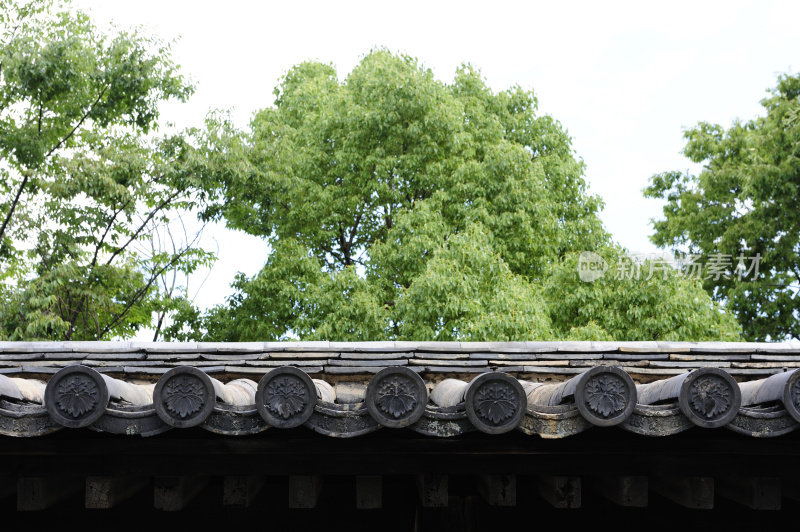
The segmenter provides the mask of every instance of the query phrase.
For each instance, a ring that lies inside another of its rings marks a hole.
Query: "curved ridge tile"
[[[15,437],[32,437],[41,436],[55,432],[63,428],[51,418],[47,410],[43,405],[29,404],[17,404],[2,400],[0,404],[0,434]]]
[[[262,417],[254,404],[245,406],[221,404],[217,403],[211,415],[199,426],[209,431],[218,434],[234,436],[256,434],[266,430],[271,427]]]
[[[536,383],[527,383],[526,395],[529,407],[557,406],[563,404],[574,404],[582,416],[593,425],[604,427],[620,424],[630,417],[637,402],[637,392],[635,384],[629,375],[619,367],[607,365],[599,365],[586,370],[564,382],[548,384]]]
[[[704,428],[716,428],[727,425],[736,415],[740,407],[742,394],[739,385],[727,371],[713,367],[704,367],[666,379],[636,386],[640,404],[655,404],[660,402],[677,400],[681,411],[693,424]]]
[[[567,404],[551,406],[529,404],[526,412],[518,429],[528,435],[537,435],[545,439],[560,439],[580,433],[592,427],[591,423],[582,416],[575,404]]]
[[[463,403],[465,394],[469,383],[458,379],[447,378],[441,381],[434,386],[430,394],[430,400],[440,407],[452,407]]]
[[[776,437],[795,431],[800,425],[786,409],[781,407],[773,408],[741,407],[737,415],[726,427],[735,432],[753,437],[761,438]]]
[[[362,403],[343,405],[332,403],[317,402],[310,418],[304,424],[318,433],[328,436],[340,438],[349,438],[373,432],[381,427],[369,414],[367,407]]]
[[[800,369],[776,374],[764,379],[740,383],[739,387],[742,393],[742,406],[753,406],[767,403],[780,402],[787,411],[796,421],[800,422]]]
[[[438,437],[452,437],[476,430],[468,418],[464,403],[448,407],[439,407],[429,403],[426,407],[420,419],[409,427],[412,430],[421,434]]]
[[[319,379],[312,379],[312,381],[315,385],[318,399],[324,402],[328,402],[332,403],[336,402],[337,397],[335,387],[329,383],[323,380]]]
[[[46,387],[46,383],[40,380],[9,377],[0,374],[0,396],[23,401],[39,404],[43,404],[44,400],[44,392]]]
[[[106,375],[101,375],[109,391],[109,394],[112,399],[120,399],[132,404],[144,406],[153,404],[153,398],[154,384],[141,385],[110,377]]]
[[[667,436],[677,434],[695,426],[682,412],[680,406],[676,403],[652,405],[637,404],[632,415],[620,427],[631,432],[647,436]]]
[[[155,436],[173,428],[164,422],[158,415],[153,404],[145,405],[122,405],[111,403],[106,409],[104,415],[88,427],[92,430],[114,434],[137,435],[144,437]]]
[[[211,378],[211,381],[214,387],[217,398],[223,403],[227,405],[244,406],[255,404],[255,399],[258,383],[250,379],[236,379],[227,383],[223,383],[217,379]]]

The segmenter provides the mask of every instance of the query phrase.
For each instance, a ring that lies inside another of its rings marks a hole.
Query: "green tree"
[[[159,102],[169,98],[185,99],[192,91],[170,58],[169,47],[140,34],[121,32],[110,36],[98,31],[86,15],[63,4],[44,1],[22,3],[0,0],[0,196],[0,339],[95,339],[129,336],[143,326],[161,327],[165,313],[180,305],[179,288],[167,278],[180,272],[188,273],[210,257],[191,246],[193,239],[170,238],[169,214],[190,206],[191,195],[178,187],[185,141],[180,137],[156,139],[147,135],[156,128]]]
[[[728,130],[719,125],[701,123],[685,133],[687,142],[683,152],[692,162],[704,164],[699,175],[677,172],[667,172],[653,176],[644,195],[666,200],[663,219],[654,222],[655,232],[652,239],[657,245],[696,255],[715,262],[722,274],[712,270],[704,273],[704,287],[714,300],[723,302],[728,310],[736,315],[747,339],[754,340],[800,338],[800,211],[797,206],[800,195],[800,76],[779,76],[777,85],[761,103],[766,115],[744,122],[735,122]],[[757,274],[752,266],[759,265]]]
[[[603,276],[591,282],[583,282],[575,273],[578,267],[578,256],[572,252],[554,266],[544,284],[547,304],[556,330],[574,340],[662,340],[666,341],[715,339],[735,341],[740,339],[741,330],[734,316],[723,312],[720,305],[710,300],[698,279],[687,277],[679,270],[655,259],[636,263],[620,249],[608,247],[601,254],[610,268]]]
[[[582,162],[574,156],[569,137],[557,121],[536,112],[536,97],[518,87],[494,93],[472,66],[460,67],[451,85],[440,82],[415,59],[375,49],[341,82],[330,65],[308,62],[291,68],[275,91],[275,105],[256,113],[247,132],[235,129],[223,116],[213,116],[198,137],[192,172],[206,203],[205,218],[224,218],[229,226],[268,239],[272,250],[263,270],[252,278],[238,276],[229,302],[203,315],[186,308],[185,324],[169,331],[175,336],[227,340],[299,338],[339,340],[398,339],[457,340],[500,340],[568,337],[576,326],[584,336],[652,339],[669,334],[671,325],[701,320],[697,328],[679,329],[694,340],[725,336],[716,326],[725,319],[704,293],[695,306],[668,303],[655,308],[674,313],[639,324],[636,312],[612,322],[600,320],[604,304],[594,305],[590,314],[566,321],[560,295],[577,281],[577,269],[557,287],[550,283],[572,252],[609,249],[612,243],[596,215],[602,203],[586,191]],[[655,299],[629,297],[629,304],[648,305]],[[585,285],[582,292],[591,299],[600,285]],[[631,291],[653,291],[652,285],[626,286]],[[602,301],[607,303],[612,291],[606,287]]]

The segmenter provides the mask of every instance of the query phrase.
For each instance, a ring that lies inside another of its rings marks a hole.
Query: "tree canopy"
[[[698,283],[671,267],[645,279],[610,273],[587,282],[578,275],[583,251],[613,265],[626,255],[604,230],[598,216],[602,203],[587,191],[583,167],[562,124],[538,110],[535,94],[519,87],[494,92],[474,67],[463,65],[449,84],[439,80],[416,59],[381,49],[371,50],[343,80],[331,65],[307,61],[290,69],[274,90],[274,105],[255,113],[248,129],[238,129],[220,112],[210,114],[205,128],[158,137],[159,103],[169,99],[185,100],[193,91],[173,61],[169,45],[136,32],[103,33],[81,12],[57,1],[0,2],[0,339],[125,339],[146,328],[169,339],[272,340],[291,338],[340,340],[737,339],[742,329]],[[251,277],[237,276],[227,302],[204,312],[192,306],[179,279],[213,260],[175,220],[197,208],[203,221],[222,220],[231,228],[264,238],[271,246],[262,271]]]
[[[761,101],[765,114],[747,122],[737,121],[729,128],[703,122],[686,132],[685,155],[692,161],[704,165],[699,175],[679,172],[667,172],[653,176],[645,196],[666,199],[663,219],[655,221],[655,232],[651,240],[658,245],[706,258],[716,256],[722,275],[704,275],[704,287],[714,300],[725,303],[726,308],[737,317],[746,338],[752,340],[778,340],[800,337],[800,211],[797,207],[800,194],[800,76],[782,75],[768,97]],[[753,267],[754,261],[758,263],[758,272]]]
[[[135,32],[102,33],[86,15],[63,4],[43,0],[24,3],[0,0],[0,255],[0,339],[95,339],[130,336],[143,327],[155,327],[157,337],[165,313],[185,303],[174,281],[176,271],[188,272],[210,258],[189,239],[173,235],[168,215],[191,205],[190,193],[178,187],[185,142],[180,136],[159,139],[149,134],[157,128],[159,102],[172,98],[185,100],[192,92],[170,57],[169,45]]]
[[[331,65],[307,61],[292,68],[276,87],[274,105],[256,113],[247,131],[238,130],[222,115],[211,116],[206,129],[196,134],[191,170],[193,182],[204,202],[205,219],[224,219],[228,226],[266,239],[272,247],[263,269],[253,277],[238,276],[229,302],[203,314],[186,307],[170,336],[222,340],[317,339],[340,340],[405,339],[446,340],[508,340],[556,338],[673,339],[737,339],[740,328],[694,283],[673,269],[647,282],[608,275],[590,284],[578,281],[577,254],[588,249],[612,258],[621,254],[599,222],[600,200],[587,192],[582,163],[574,153],[569,136],[555,119],[537,112],[536,96],[520,87],[494,92],[473,66],[460,67],[452,83],[443,83],[415,59],[380,49],[370,52],[341,82]]]

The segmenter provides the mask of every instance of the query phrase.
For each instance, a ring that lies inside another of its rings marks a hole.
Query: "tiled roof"
[[[300,426],[334,437],[352,437],[382,429],[402,429],[439,437],[453,437],[475,430],[497,435],[513,430],[545,438],[562,438],[596,427],[616,426],[641,435],[668,436],[695,427],[728,429],[755,437],[779,436],[800,427],[800,341],[781,343],[637,342],[364,342],[140,343],[136,342],[0,342],[0,435],[36,437],[67,427],[143,436],[194,426],[230,436]]]

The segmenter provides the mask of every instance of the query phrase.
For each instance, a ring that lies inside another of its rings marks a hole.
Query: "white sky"
[[[450,82],[457,66],[466,61],[478,67],[495,91],[517,84],[538,94],[540,113],[550,114],[566,126],[578,155],[585,161],[590,189],[606,201],[602,219],[617,241],[633,252],[644,253],[657,251],[649,241],[650,219],[661,215],[660,201],[643,199],[641,192],[654,172],[694,169],[682,155],[683,130],[703,120],[728,125],[737,118],[747,120],[762,112],[759,103],[781,72],[797,72],[800,67],[800,2],[528,2],[524,3],[344,2],[244,2],[79,0],[77,5],[90,12],[101,26],[111,21],[122,27],[142,24],[148,32],[166,39],[180,38],[174,48],[174,57],[198,88],[189,103],[165,106],[162,118],[180,127],[199,126],[210,108],[232,109],[235,121],[244,128],[255,110],[272,105],[272,91],[281,75],[296,63],[311,58],[335,64],[341,79],[369,49],[378,45],[417,57],[441,79]],[[266,259],[267,247],[257,239],[218,227],[206,232],[206,247],[219,250],[220,258],[194,301],[204,308],[224,301],[235,271],[256,274]],[[190,289],[195,291],[203,279],[195,278]]]

